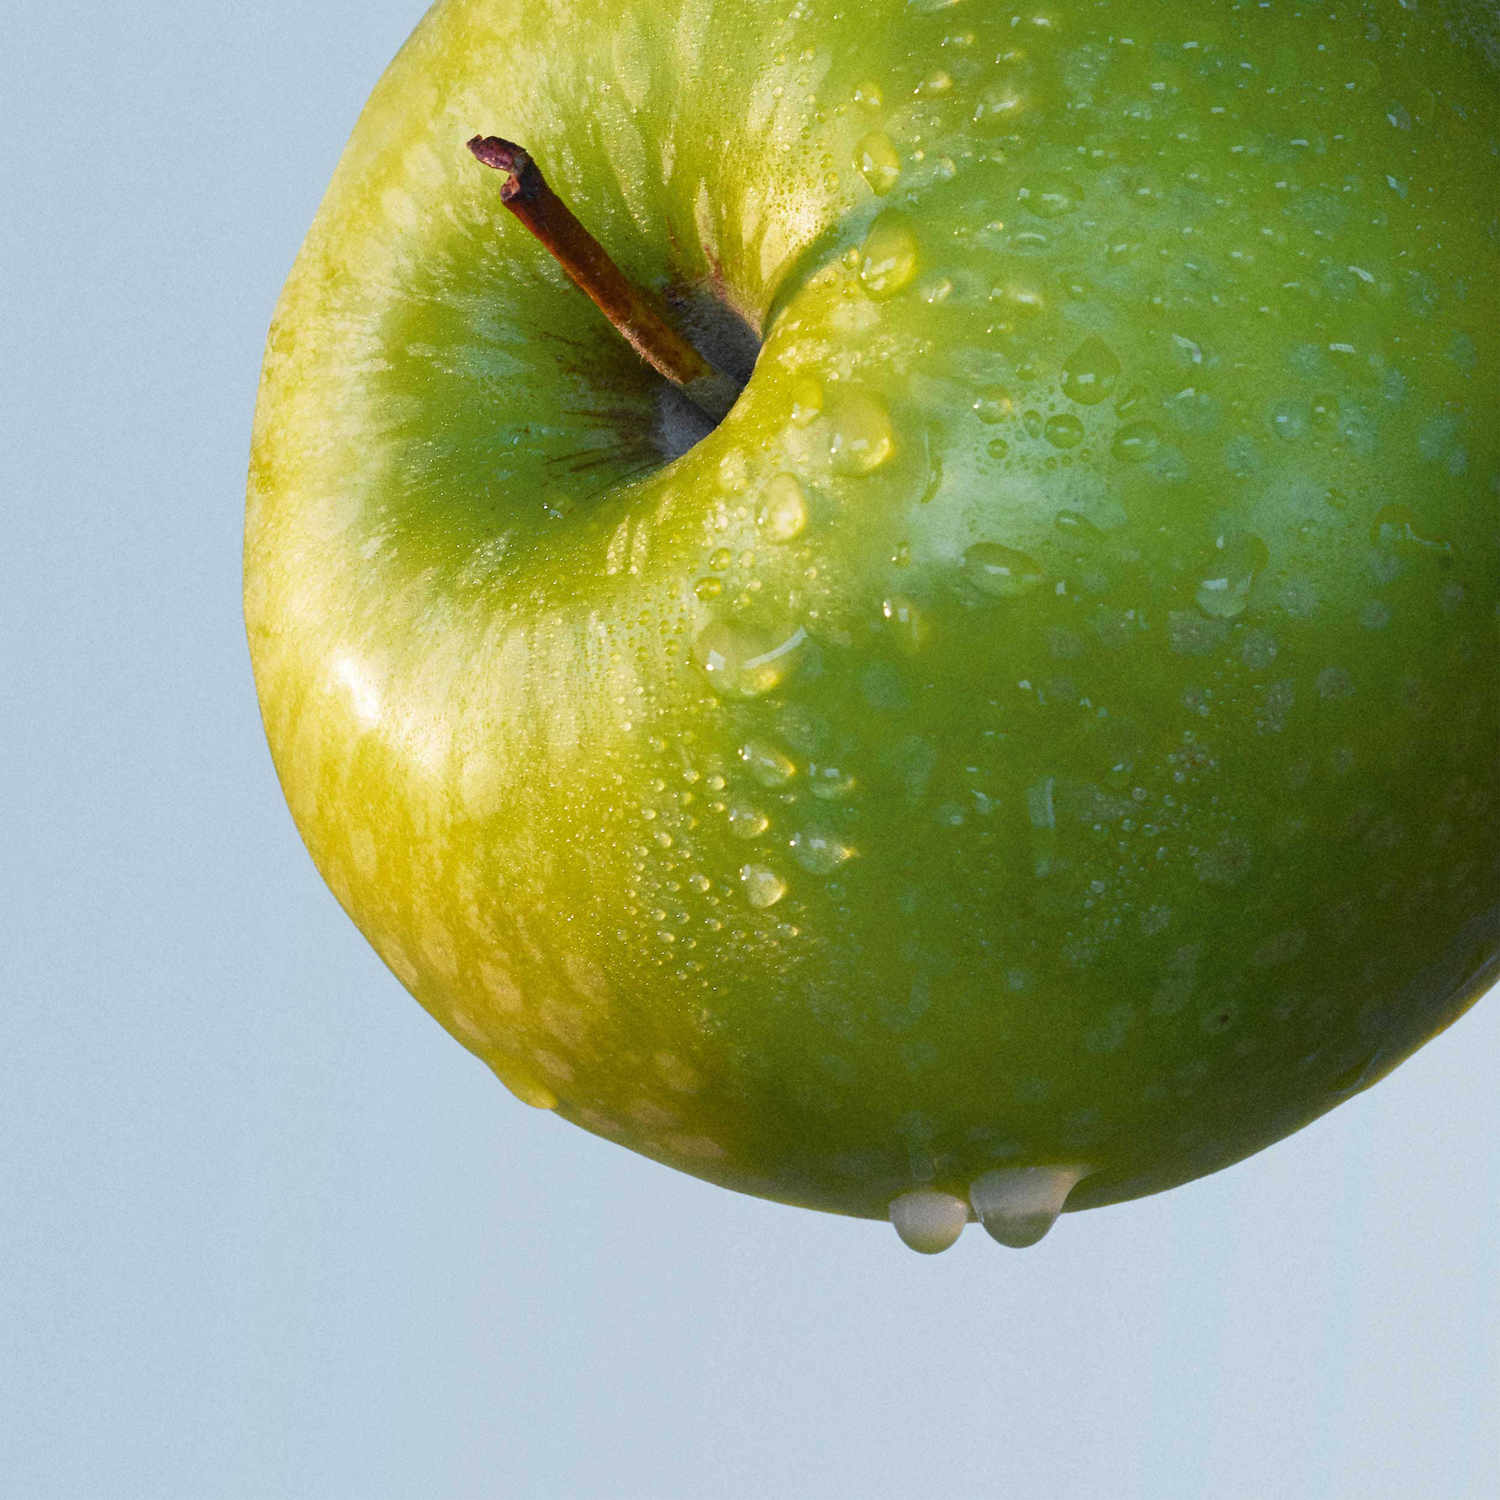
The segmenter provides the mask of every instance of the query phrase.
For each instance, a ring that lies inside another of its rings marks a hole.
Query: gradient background
[[[876,1500],[917,1495],[1063,1500],[1494,1500],[1500,1488],[1500,1001],[1492,998],[1373,1091],[1249,1163],[1165,1196],[1066,1219],[1038,1250],[1005,1253],[975,1230],[940,1260],[911,1256],[887,1227],[801,1213],[706,1187],[520,1106],[408,998],[337,908],[297,842],[261,736],[239,616],[242,485],[262,340],[278,290],[366,92],[418,17],[420,0],[265,0],[259,5],[15,0],[0,23],[0,995],[0,1497],[503,1500]]]

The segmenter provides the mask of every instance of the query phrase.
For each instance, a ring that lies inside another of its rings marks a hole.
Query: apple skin
[[[1070,1209],[1134,1198],[1214,1171],[1294,1131],[1386,1072],[1452,1021],[1496,979],[1500,937],[1500,34],[1492,3],[1298,11],[1150,0],[1038,7],[876,3],[772,12],[747,0],[442,0],[418,26],[362,114],[274,317],[256,417],[246,530],[245,615],[265,727],[295,822],[334,893],[405,987],[520,1097],[653,1158],[728,1187],[830,1211],[883,1218],[893,1197],[926,1184],[955,1193],[997,1166],[1087,1166]],[[724,424],[667,464],[663,388],[516,223],[462,144],[477,131],[518,139],[629,274],[691,307],[716,296],[765,336],[753,377]]]

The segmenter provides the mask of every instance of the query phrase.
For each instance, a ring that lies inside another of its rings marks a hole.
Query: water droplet
[[[855,791],[856,781],[853,775],[834,765],[809,764],[807,771],[807,779],[814,797],[826,801],[843,801]]]
[[[758,525],[768,541],[778,544],[789,542],[801,534],[807,524],[807,505],[805,493],[797,479],[792,474],[782,473],[771,479],[765,489],[762,503],[757,519]]]
[[[827,875],[851,858],[855,850],[834,835],[820,829],[808,829],[796,833],[791,840],[792,855],[803,868],[816,875]]]
[[[1194,599],[1204,614],[1217,619],[1230,619],[1241,615],[1247,607],[1256,576],[1264,570],[1269,560],[1267,545],[1254,534],[1241,533],[1217,538],[1214,556],[1204,577],[1198,583]]]
[[[894,453],[895,446],[888,406],[879,396],[863,391],[852,391],[842,396],[830,417],[829,451],[833,470],[837,474],[849,477],[863,477],[883,465]]]
[[[1306,434],[1308,423],[1308,415],[1297,403],[1287,402],[1277,406],[1273,413],[1273,429],[1282,440],[1290,442],[1299,440]]]
[[[957,1241],[968,1219],[968,1204],[952,1194],[933,1189],[919,1189],[899,1196],[890,1203],[889,1210],[891,1221],[904,1244],[921,1254],[936,1254],[948,1249]]]
[[[750,905],[758,909],[766,909],[778,903],[786,895],[787,885],[784,879],[767,866],[748,864],[740,869],[740,878]]]
[[[1332,428],[1336,426],[1340,413],[1340,407],[1337,398],[1330,394],[1321,394],[1314,397],[1311,407],[1311,414],[1314,424],[1321,428]]]
[[[736,837],[748,840],[756,838],[764,834],[769,827],[769,819],[760,809],[747,802],[737,802],[730,805],[727,810],[729,830]]]
[[[732,561],[732,552],[727,548],[718,548],[708,558],[708,566],[715,571],[723,571],[728,569]]]
[[[1017,196],[1036,216],[1043,218],[1061,217],[1073,212],[1082,204],[1084,197],[1082,188],[1070,178],[1059,176],[1048,176],[1031,180],[1019,188]]]
[[[1100,535],[1099,528],[1082,513],[1072,509],[1064,509],[1057,512],[1054,518],[1054,524],[1059,531],[1066,535],[1082,539]]]
[[[699,579],[694,586],[695,597],[703,601],[708,601],[721,595],[723,588],[722,582],[719,578],[705,577]]]
[[[1012,1248],[1026,1248],[1039,1242],[1053,1226],[1072,1189],[1091,1169],[1081,1167],[1052,1166],[996,1169],[978,1178],[970,1185],[970,1201],[983,1226],[995,1241]]]
[[[954,283],[947,277],[937,277],[923,286],[919,293],[924,301],[930,304],[938,304],[947,300],[954,290]]]
[[[1411,546],[1442,552],[1451,552],[1452,544],[1446,539],[1424,535],[1418,529],[1413,512],[1405,505],[1392,504],[1384,507],[1377,513],[1371,528],[1372,543],[1400,546]]]
[[[556,1108],[559,1101],[552,1090],[516,1066],[510,1059],[485,1059],[501,1083],[521,1102],[533,1108],[550,1111]]]
[[[894,594],[882,602],[882,615],[889,622],[902,648],[908,651],[916,650],[926,638],[927,628],[922,612],[914,600],[904,594]]]
[[[773,690],[788,677],[796,663],[807,633],[801,627],[779,640],[765,632],[717,620],[700,632],[694,643],[693,660],[716,692],[725,697],[753,698]]]
[[[1098,337],[1090,337],[1064,363],[1061,375],[1061,388],[1068,398],[1081,405],[1093,405],[1101,403],[1113,393],[1121,373],[1120,361],[1108,344]]]
[[[1081,443],[1085,434],[1084,425],[1078,417],[1069,413],[1054,415],[1047,421],[1044,431],[1047,441],[1053,446],[1060,449],[1071,449]]]
[[[1159,450],[1161,437],[1159,429],[1151,422],[1136,422],[1123,427],[1115,435],[1111,450],[1115,458],[1123,462],[1138,463],[1150,459]]]
[[[918,246],[915,232],[909,217],[899,209],[886,209],[875,218],[861,247],[859,277],[867,295],[876,300],[888,299],[907,286],[915,275],[918,263]]]
[[[804,428],[810,425],[821,413],[823,406],[823,388],[819,382],[809,377],[804,377],[796,382],[792,390],[791,419],[794,425]]]
[[[1004,438],[994,438],[986,446],[986,451],[991,458],[998,460],[1003,460],[1008,456],[1010,449],[1009,443]]]
[[[857,85],[854,91],[853,98],[855,103],[867,108],[874,109],[880,108],[883,103],[883,94],[879,84],[872,80],[867,79]]]
[[[980,392],[973,404],[973,409],[983,423],[992,425],[1009,420],[1014,416],[1014,403],[1010,392],[1002,387],[993,387]]]
[[[754,780],[761,785],[769,788],[783,785],[794,777],[797,767],[793,760],[774,745],[753,739],[740,748],[739,754]]]
[[[893,188],[901,173],[901,160],[889,136],[884,131],[876,131],[865,136],[858,144],[855,151],[855,164],[874,193],[882,197]]]
[[[1043,581],[1044,575],[1041,565],[1028,555],[998,543],[980,542],[968,548],[964,555],[964,573],[977,590],[989,596],[1005,598],[1018,597]]]

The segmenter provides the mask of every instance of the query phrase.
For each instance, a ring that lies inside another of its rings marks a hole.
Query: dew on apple
[[[868,296],[877,301],[892,297],[906,287],[916,274],[919,257],[917,240],[910,216],[898,209],[883,210],[873,222],[861,246],[859,279]]]
[[[855,390],[841,396],[830,416],[829,451],[834,473],[847,477],[862,477],[871,473],[886,463],[896,451],[889,410],[883,398],[869,391]]]
[[[980,593],[997,598],[1017,598],[1033,589],[1044,580],[1044,571],[1040,563],[1026,554],[999,543],[981,542],[972,545],[965,551],[963,564],[965,576]]]
[[[889,623],[902,649],[908,652],[916,650],[927,638],[927,625],[921,609],[910,596],[903,594],[893,594],[882,601],[881,614]]]
[[[856,778],[838,765],[813,763],[808,766],[806,776],[813,796],[823,801],[844,801],[852,795],[856,787]]]
[[[1060,413],[1048,419],[1044,428],[1044,437],[1054,447],[1065,450],[1074,448],[1082,442],[1085,435],[1084,425],[1078,417],[1070,413]]]
[[[765,909],[775,905],[784,897],[788,889],[786,881],[776,872],[766,865],[745,864],[740,871],[740,878],[745,890],[746,898],[750,905],[758,909]]]
[[[807,499],[802,486],[795,476],[789,473],[781,473],[772,478],[765,488],[763,499],[757,518],[757,523],[763,535],[772,543],[783,544],[796,539],[805,529],[808,518]]]
[[[735,698],[755,698],[772,691],[784,681],[795,667],[798,655],[806,640],[806,630],[800,627],[779,641],[768,633],[724,621],[715,621],[704,628],[694,641],[693,660],[720,696]]]
[[[855,164],[872,191],[879,196],[887,195],[895,185],[901,174],[901,160],[892,139],[883,131],[876,131],[867,135],[859,142],[855,152]]]
[[[891,1221],[903,1243],[918,1253],[931,1255],[947,1250],[958,1240],[969,1218],[969,1205],[955,1195],[932,1188],[923,1188],[902,1194],[891,1201],[889,1208]]]
[[[740,759],[744,762],[752,778],[761,786],[771,788],[784,785],[796,775],[796,763],[776,746],[761,740],[752,740],[743,745],[739,752]]]
[[[736,837],[747,840],[755,839],[763,835],[770,826],[769,819],[761,809],[748,802],[734,802],[727,807],[727,819],[730,832]]]
[[[1387,504],[1380,509],[1371,523],[1370,538],[1373,543],[1449,554],[1453,545],[1446,539],[1424,535],[1418,528],[1416,517],[1409,507],[1401,504]]]
[[[1067,536],[1082,539],[1097,537],[1102,535],[1099,529],[1089,518],[1079,511],[1064,508],[1055,513],[1053,520],[1057,530]]]
[[[987,1233],[997,1242],[1011,1248],[1027,1248],[1039,1242],[1053,1226],[1073,1188],[1088,1174],[1089,1168],[1076,1166],[1005,1167],[984,1174],[970,1184],[970,1202]]]
[[[1067,397],[1078,404],[1091,406],[1104,402],[1115,390],[1122,369],[1118,356],[1102,338],[1091,336],[1064,361],[1061,374],[1061,387]]]
[[[790,842],[793,857],[803,868],[816,875],[830,874],[854,855],[854,848],[834,834],[824,829],[810,828],[796,832]]]
[[[1018,189],[1017,197],[1036,216],[1044,218],[1056,218],[1075,212],[1082,204],[1084,196],[1081,186],[1072,179],[1062,176],[1045,176],[1027,182]]]
[[[1111,448],[1112,455],[1121,462],[1138,463],[1151,459],[1158,451],[1161,444],[1160,430],[1152,422],[1143,421],[1128,424],[1118,430],[1114,437]]]
[[[1003,387],[991,387],[980,392],[973,404],[973,409],[982,423],[993,425],[1013,419],[1015,412],[1014,401],[1009,391]]]
[[[1197,583],[1195,601],[1204,614],[1217,619],[1231,619],[1243,614],[1249,602],[1255,580],[1269,563],[1269,552],[1264,541],[1253,533],[1240,533],[1216,538],[1214,555],[1207,572]]]

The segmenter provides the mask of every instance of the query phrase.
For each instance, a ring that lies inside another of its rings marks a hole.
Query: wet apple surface
[[[287,287],[268,342],[246,519],[246,618],[268,736],[294,817],[329,885],[403,984],[520,1097],[685,1171],[765,1197],[895,1221],[917,1248],[943,1248],[972,1210],[1006,1243],[1029,1243],[1057,1212],[1154,1192],[1224,1166],[1293,1131],[1376,1079],[1460,1014],[1495,979],[1500,948],[1500,24],[1492,4],[1281,8],[1139,1],[1012,10],[971,1],[788,10],[741,3],[447,0],[430,12],[373,94]],[[744,391],[721,425],[699,424],[507,213],[463,143],[478,130],[521,140],[621,267],[725,347]]]

